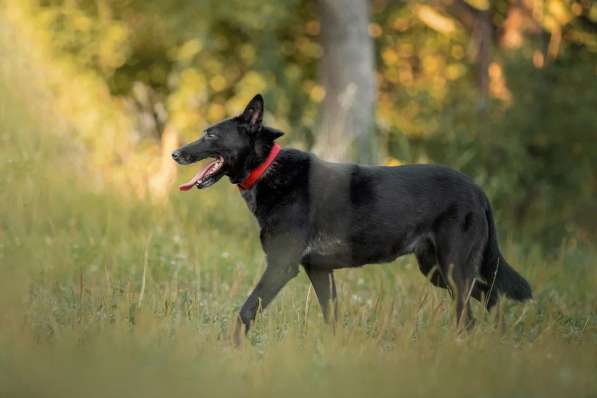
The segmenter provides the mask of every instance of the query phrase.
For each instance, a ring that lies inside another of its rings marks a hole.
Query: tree
[[[491,9],[488,4],[487,9],[476,9],[463,0],[440,0],[434,2],[435,5],[446,10],[449,14],[461,23],[470,34],[471,40],[474,47],[474,54],[477,71],[477,84],[479,92],[478,99],[478,107],[481,111],[486,108],[489,92],[489,68],[491,61],[491,53],[493,38],[491,19]]]
[[[374,110],[376,98],[376,89],[373,41],[368,32],[369,18],[367,1],[359,0],[319,0],[321,35],[321,43],[324,51],[320,61],[320,77],[326,93],[324,101],[320,130],[316,140],[315,150],[327,159],[339,161],[352,159],[362,162],[374,162],[376,158],[377,148],[374,130]]]

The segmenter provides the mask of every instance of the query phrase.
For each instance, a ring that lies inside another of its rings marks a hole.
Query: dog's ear
[[[248,103],[243,112],[239,117],[243,124],[247,124],[250,132],[256,132],[262,129],[262,123],[264,108],[264,104],[262,96],[258,94]]]
[[[283,132],[276,129],[274,129],[270,127],[262,127],[264,128],[260,131],[259,136],[265,140],[272,141],[274,141],[284,135],[284,133]]]
[[[274,141],[278,138],[284,135],[284,133],[278,130],[265,126],[261,130],[254,135],[255,138],[254,143],[254,149],[258,156],[262,157],[266,157],[271,149]]]

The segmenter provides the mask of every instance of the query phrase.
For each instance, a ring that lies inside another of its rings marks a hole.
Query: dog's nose
[[[177,150],[172,153],[172,158],[176,161],[178,161],[181,157],[181,152],[178,150]]]

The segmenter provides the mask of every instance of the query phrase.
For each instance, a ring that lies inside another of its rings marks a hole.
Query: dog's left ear
[[[250,132],[256,132],[262,129],[262,123],[264,108],[264,103],[261,94],[258,94],[248,103],[243,112],[240,116],[242,122],[248,125]]]
[[[284,133],[276,129],[271,128],[266,126],[267,127],[263,127],[258,136],[265,140],[272,141],[274,141],[284,135]]]

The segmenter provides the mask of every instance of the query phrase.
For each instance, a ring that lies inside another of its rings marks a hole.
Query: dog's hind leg
[[[449,288],[451,295],[452,293],[447,282],[447,278],[439,267],[435,245],[433,243],[430,239],[426,239],[417,244],[414,252],[421,272],[426,276],[433,285],[442,288]]]
[[[304,268],[311,282],[319,302],[323,315],[325,321],[328,322],[337,320],[337,302],[336,298],[337,296],[336,287],[332,270],[318,269],[305,264]],[[330,317],[330,309],[332,312],[332,317]]]
[[[436,230],[437,255],[441,270],[447,276],[449,285],[453,290],[456,300],[456,317],[458,326],[469,328],[474,325],[470,304],[470,298],[474,296],[482,297],[482,289],[475,290],[475,279],[478,275],[482,259],[487,227],[479,217],[469,212],[465,218],[467,228],[463,228],[458,217],[451,217],[445,220]]]
[[[453,292],[448,281],[448,277],[444,272],[440,266],[437,257],[436,249],[431,239],[427,239],[419,243],[418,243],[414,251],[420,270],[423,274],[434,286],[442,288],[448,289],[451,295],[454,296]],[[481,302],[487,299],[487,291],[489,290],[484,282],[477,281],[474,285],[471,296]]]

